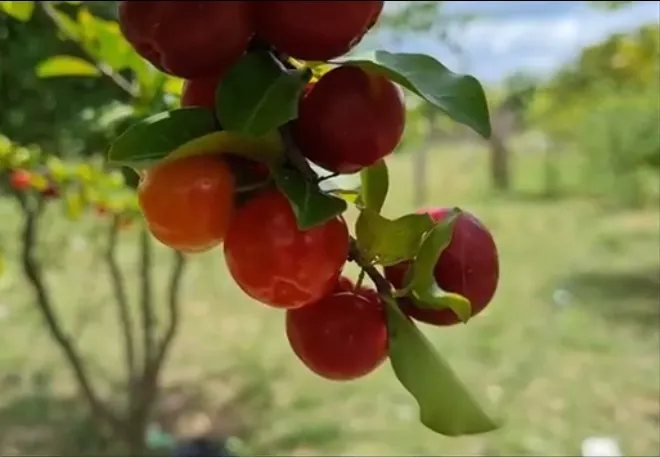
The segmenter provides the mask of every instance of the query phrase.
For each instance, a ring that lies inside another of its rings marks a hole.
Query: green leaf
[[[383,159],[373,165],[360,171],[361,184],[361,201],[364,206],[377,212],[380,212],[385,202],[389,186],[389,178],[387,166]]]
[[[311,77],[311,69],[284,70],[280,63],[269,53],[262,50],[246,54],[233,66],[227,72],[220,83],[216,96],[216,113],[220,122],[224,129],[240,133],[247,136],[260,136],[281,126],[297,117],[298,100],[306,84]]]
[[[317,184],[309,181],[299,170],[281,166],[271,168],[271,173],[279,190],[286,196],[290,203],[297,220],[298,226],[301,230],[306,230],[322,224],[343,213],[347,208],[347,203],[341,199],[324,193],[319,189]]]
[[[39,78],[43,78],[69,76],[98,76],[101,74],[98,68],[88,61],[74,56],[61,55],[48,58],[37,65],[36,73]]]
[[[362,210],[356,222],[355,231],[359,248],[366,260],[384,265],[393,265],[414,258],[420,249],[421,242],[425,234],[434,228],[434,222],[428,214],[410,214],[394,220],[386,219],[374,210],[367,207]]]
[[[441,254],[451,241],[454,223],[461,210],[455,209],[453,214],[436,224],[425,237],[419,249],[419,253],[415,259],[411,267],[407,289],[416,306],[423,308],[431,308],[436,309],[449,308],[453,310],[462,322],[467,322],[472,315],[470,301],[461,295],[444,291],[438,286],[434,276],[434,269]]]
[[[0,1],[0,9],[10,16],[17,20],[24,22],[28,21],[32,16],[35,6],[34,1]]]
[[[107,159],[112,163],[137,168],[144,168],[164,158],[177,149],[189,142],[218,130],[215,118],[209,110],[198,107],[188,107],[160,113],[149,117],[133,125],[117,138],[110,148]]]
[[[413,396],[419,405],[421,422],[432,431],[448,436],[457,436],[483,433],[495,430],[502,425],[485,412],[449,366],[434,349],[428,340],[416,326],[398,307],[393,301],[387,300],[386,306],[389,340],[389,358],[395,374],[401,383]]]
[[[366,70],[377,72],[386,76],[391,80],[408,89],[443,111],[450,117],[460,123],[468,126],[484,137],[489,138],[491,134],[491,127],[487,102],[483,88],[477,79],[468,75],[463,75],[452,72],[434,58],[428,55],[411,53],[392,53],[378,49],[370,59],[350,58],[342,59],[341,61],[362,67]]]

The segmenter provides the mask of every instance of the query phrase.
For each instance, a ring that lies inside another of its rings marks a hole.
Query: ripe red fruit
[[[11,174],[10,179],[10,184],[13,189],[18,190],[24,190],[30,188],[32,175],[28,170],[21,169],[17,169]]]
[[[272,307],[292,309],[307,305],[328,294],[336,283],[342,267],[347,259],[349,238],[347,226],[343,219],[335,218],[319,226],[303,231],[298,228],[294,214],[287,199],[277,190],[271,189],[256,196],[237,209],[231,221],[224,243],[225,258],[231,274],[238,285],[249,296]]]
[[[383,76],[368,72],[358,67],[349,65],[336,68],[322,76],[307,95],[299,100],[299,116],[295,124],[294,134],[295,140],[303,155],[316,164],[330,171],[341,173],[353,173],[373,164],[393,151],[400,141],[404,130],[405,122],[405,108],[401,92],[396,85]]]
[[[42,197],[45,199],[53,199],[59,197],[59,193],[58,189],[54,186],[51,185],[41,192]]]
[[[335,293],[346,292],[354,292],[371,302],[381,305],[382,301],[379,295],[375,289],[365,286],[364,285],[356,288],[356,285],[348,278],[344,276],[340,276],[335,286],[334,291]]]
[[[119,1],[119,25],[124,36],[139,54],[160,70],[185,79],[219,76],[245,52],[254,33],[250,10],[249,2],[245,1]]]
[[[138,186],[137,190],[140,207],[151,232],[162,243],[172,248],[185,252],[199,252],[210,249],[223,241],[233,209],[235,182],[234,177],[224,159],[216,155],[194,155],[159,163],[147,171]]]
[[[490,232],[476,217],[464,211],[458,216],[453,229],[452,239],[449,245],[442,253],[434,269],[434,275],[438,286],[447,291],[461,294],[470,300],[472,307],[472,316],[477,315],[489,304],[495,294],[499,277],[499,268],[497,248]],[[420,321],[439,326],[453,325],[461,321],[450,308],[435,310],[416,307],[409,299],[403,298],[398,300],[403,312]],[[385,268],[385,275],[395,288],[401,287],[410,262],[404,262],[397,265]],[[448,215],[451,209],[447,208],[436,208],[428,211],[433,220],[440,221]]]
[[[387,332],[385,316],[382,307],[353,292],[340,292],[323,298],[316,302],[304,307],[287,311],[286,320],[286,330],[288,339],[293,350],[302,362],[312,371],[325,378],[332,380],[351,380],[365,375],[376,369],[387,358]]]
[[[344,55],[358,44],[362,38],[377,21],[383,8],[384,1],[297,1],[266,1],[254,3],[257,35],[274,46],[277,50],[294,58],[313,61],[329,60]]]
[[[207,108],[213,112],[215,112],[215,96],[217,87],[219,83],[219,77],[211,77],[209,78],[201,78],[190,80],[186,80],[183,87],[180,103],[182,107],[191,107],[189,106],[203,107]]]

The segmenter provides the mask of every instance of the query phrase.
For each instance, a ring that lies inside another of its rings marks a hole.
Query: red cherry
[[[499,268],[497,248],[490,232],[476,217],[464,211],[456,218],[450,244],[442,253],[434,269],[434,275],[438,286],[447,291],[460,294],[470,300],[472,307],[472,316],[476,316],[491,302],[497,287],[499,276]],[[439,326],[453,325],[460,322],[458,316],[449,308],[435,310],[416,307],[409,299],[403,298],[398,300],[403,312],[420,321]],[[385,268],[385,275],[395,288],[401,287],[410,262],[405,262]],[[436,223],[450,214],[451,208],[435,208],[427,211]]]
[[[29,189],[31,185],[32,173],[27,170],[23,169],[17,169],[11,174],[10,179],[10,185],[13,189],[18,190],[24,190]]]
[[[377,21],[383,9],[384,1],[308,1],[298,0],[296,1],[272,1],[254,2],[253,7],[255,12],[257,35],[281,52],[297,59],[316,61],[323,61],[342,56],[356,46],[362,38]]]
[[[295,124],[294,135],[296,143],[304,156],[321,167],[333,172],[349,174],[371,165],[392,152],[401,140],[405,124],[405,108],[401,92],[396,85],[381,75],[369,73],[358,67],[349,65],[335,68],[322,76],[309,92],[299,100],[299,115]]]
[[[188,1],[118,1],[119,15],[119,25],[124,36],[139,54],[159,69],[179,77],[189,79],[218,76],[242,56],[246,50],[254,32],[249,1]]]
[[[342,267],[347,259],[349,239],[348,229],[343,219],[337,218],[305,231],[298,228],[295,216],[286,198],[278,190],[270,189],[256,196],[237,209],[231,221],[224,243],[225,258],[231,274],[236,282],[246,294],[267,305],[279,308],[297,308],[318,300],[332,290],[336,283]]]
[[[302,362],[311,370],[322,377],[332,380],[349,380],[361,377],[371,372],[381,365],[387,356],[387,331],[385,317],[382,307],[376,306],[360,295],[350,292],[342,292],[325,297],[314,303],[304,307],[287,311],[286,320],[286,330],[288,339],[293,350]]]
[[[211,77],[209,78],[201,78],[185,81],[182,92],[181,99],[181,107],[190,107],[194,106],[207,108],[213,112],[215,112],[215,100],[216,90],[219,83],[219,77]]]

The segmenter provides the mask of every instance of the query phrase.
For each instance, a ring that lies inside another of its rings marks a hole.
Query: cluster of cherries
[[[354,284],[341,274],[348,257],[350,237],[345,220],[339,216],[305,231],[300,229],[287,198],[274,186],[268,183],[245,198],[237,199],[237,175],[249,173],[268,178],[268,168],[231,155],[232,150],[164,160],[144,172],[137,190],[141,208],[151,233],[164,244],[184,252],[203,252],[222,244],[229,272],[240,288],[252,298],[269,306],[286,310],[286,333],[294,351],[307,367],[323,377],[336,380],[354,379],[375,370],[387,356],[387,330],[382,300],[373,289]],[[217,87],[227,70],[256,43],[268,46],[274,53],[301,61],[328,61],[348,53],[379,20],[384,1],[120,1],[119,8],[120,27],[126,39],[141,56],[163,72],[185,79],[181,105],[215,109]],[[389,155],[400,142],[405,123],[405,110],[401,90],[386,77],[352,65],[338,65],[309,85],[299,99],[298,117],[291,125],[293,140],[304,157],[329,171],[342,174],[355,173]],[[497,255],[491,235],[478,221],[464,212],[455,224],[453,241],[439,260],[435,275],[441,288],[465,295],[472,303],[473,315],[479,312],[491,299],[497,283]],[[403,311],[420,320],[442,326],[459,322],[451,310],[423,310],[406,298],[400,300]],[[394,287],[401,287],[408,265],[404,263],[384,270]],[[448,212],[434,209],[430,215],[440,221]]]

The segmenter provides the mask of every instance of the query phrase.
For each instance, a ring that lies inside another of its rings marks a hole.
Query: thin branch
[[[118,235],[121,225],[121,220],[120,216],[115,215],[109,229],[106,254],[105,259],[110,271],[111,281],[115,301],[117,306],[118,318],[124,342],[124,348],[126,360],[127,373],[127,377],[129,388],[134,383],[137,373],[135,352],[136,352],[132,318],[130,312],[129,301],[126,290],[125,282],[116,257],[116,247],[118,243]]]
[[[348,260],[355,262],[373,282],[376,289],[380,294],[386,297],[392,298],[392,288],[389,282],[377,269],[373,264],[364,259],[359,249],[355,238],[350,237],[349,251]],[[280,132],[285,149],[286,156],[290,164],[303,173],[306,178],[312,182],[318,182],[318,177],[293,141],[290,123],[280,128]]]
[[[140,307],[141,323],[143,335],[143,367],[144,373],[147,373],[150,369],[154,355],[155,335],[155,319],[153,307],[153,302],[152,279],[151,275],[153,255],[152,250],[152,245],[148,229],[143,227],[140,234],[140,278],[141,286]]]
[[[94,389],[81,356],[64,330],[54,309],[51,297],[44,282],[43,273],[35,252],[38,240],[37,235],[38,221],[43,209],[43,199],[32,200],[22,194],[16,194],[23,211],[23,227],[21,233],[21,253],[23,270],[31,285],[36,296],[36,303],[44,319],[51,334],[62,350],[72,369],[83,394],[89,405],[95,418],[103,421],[116,430],[122,427],[116,415],[107,406],[102,403]]]
[[[36,2],[43,7],[41,8],[49,18],[57,27],[60,32],[69,40],[76,43],[82,51],[86,53],[91,58],[92,62],[100,72],[131,97],[135,99],[139,98],[140,94],[139,89],[132,83],[107,65],[101,62],[94,56],[82,45],[77,37],[69,32],[67,28],[62,22],[58,16],[58,11],[52,6],[50,1]]]
[[[170,281],[170,285],[168,297],[168,306],[169,320],[164,334],[158,346],[157,354],[154,363],[154,369],[157,373],[161,369],[169,349],[179,327],[180,315],[180,293],[184,271],[186,264],[186,258],[179,251],[174,251],[174,261]]]

